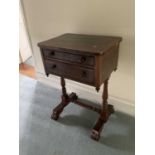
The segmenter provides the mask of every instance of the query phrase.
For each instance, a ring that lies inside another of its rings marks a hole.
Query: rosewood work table
[[[71,102],[79,105],[99,113],[99,117],[91,131],[91,138],[96,139],[94,140],[99,140],[103,125],[107,122],[108,118],[114,111],[113,105],[108,104],[107,100],[108,98],[108,81],[111,73],[117,69],[118,58],[119,48],[119,44],[122,39],[121,37],[106,36],[94,35],[72,34],[67,33],[52,39],[39,43],[37,44],[40,48],[43,62],[46,74],[46,75],[53,74],[61,77],[62,95],[62,99],[60,104],[54,108],[51,117],[52,119],[57,120],[65,107]],[[78,96],[73,92],[68,96],[65,85],[65,78],[69,79],[85,84],[96,87],[96,91],[99,91],[101,85],[104,84],[102,98],[102,106],[99,108],[92,105],[89,105],[78,100]]]

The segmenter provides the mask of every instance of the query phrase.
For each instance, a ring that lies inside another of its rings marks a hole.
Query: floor
[[[58,121],[51,120],[50,115],[52,110],[60,101],[61,90],[46,86],[34,79],[21,75],[20,76],[20,134],[19,132],[20,137],[19,141],[20,145],[20,150],[19,148],[20,155],[134,155],[134,141],[135,137],[134,135],[135,127],[134,129],[135,122],[133,117],[117,111],[111,116],[109,120],[105,125],[101,135],[100,141],[98,143],[90,138],[90,132],[92,127],[98,116],[98,114],[92,111],[87,110],[71,103],[66,107]]]
[[[31,57],[23,63],[19,64],[19,73],[20,73],[27,76],[35,79],[36,78],[36,74],[34,66],[34,62],[32,57]]]

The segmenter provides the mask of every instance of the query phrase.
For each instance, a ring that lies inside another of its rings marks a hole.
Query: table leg
[[[112,105],[108,105],[107,98],[108,100],[108,80],[109,79],[105,80],[104,85],[102,97],[102,107],[100,115],[97,121],[92,130],[91,134],[91,138],[95,140],[99,140],[100,136],[100,134],[102,130],[104,123],[106,123],[106,120],[107,122],[109,115],[110,117],[110,114],[114,113],[114,109]]]
[[[65,80],[62,76],[61,78],[61,82],[62,92],[62,98],[61,96],[62,99],[60,104],[53,109],[53,112],[51,116],[52,119],[56,120],[60,117],[59,116],[63,110],[65,106],[67,106],[69,104],[70,100],[68,95],[66,91],[65,84]]]

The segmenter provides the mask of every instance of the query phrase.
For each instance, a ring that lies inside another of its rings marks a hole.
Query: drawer
[[[94,84],[94,74],[95,74],[93,69],[89,69],[81,67],[77,67],[76,65],[69,65],[69,64],[57,61],[45,60],[45,64],[46,72],[49,74],[54,74],[60,76],[64,76],[62,77],[66,78],[80,82],[92,85]]]
[[[47,59],[58,59],[64,61],[68,61],[72,63],[76,63],[78,64],[90,66],[94,66],[94,56],[87,55],[83,54],[79,55],[81,54],[74,54],[65,52],[52,50],[46,50],[48,49],[44,50],[43,49],[43,54],[46,60]]]

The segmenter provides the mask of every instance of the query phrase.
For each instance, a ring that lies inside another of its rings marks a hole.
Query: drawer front
[[[46,60],[45,61],[46,72],[49,74],[54,74],[60,76],[64,76],[62,77],[66,78],[76,81],[92,85],[94,84],[94,70],[92,69],[87,69],[82,67],[78,67],[75,65],[71,65],[64,63],[56,61]]]
[[[94,58],[94,56],[76,54],[69,53],[56,51],[54,50],[43,50],[43,54],[46,60],[47,59],[57,59],[65,61],[68,61],[73,63],[77,63],[83,65],[94,66],[94,61],[95,63]]]

